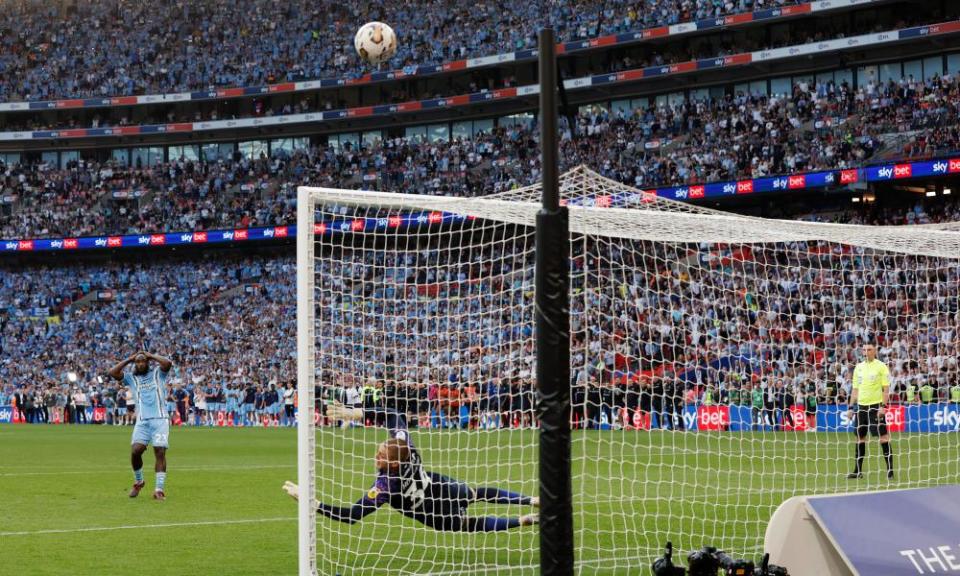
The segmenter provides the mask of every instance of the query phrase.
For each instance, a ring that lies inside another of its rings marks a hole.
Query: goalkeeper
[[[326,517],[350,524],[357,522],[387,503],[404,515],[438,531],[491,532],[537,524],[540,518],[536,513],[518,517],[471,517],[466,515],[468,504],[478,501],[539,507],[539,499],[495,488],[480,487],[474,488],[445,476],[424,470],[420,456],[409,438],[405,420],[403,416],[391,410],[383,410],[381,414],[389,431],[390,438],[379,445],[376,455],[377,479],[364,496],[351,507],[339,507],[317,502],[317,511]],[[327,407],[328,414],[333,420],[360,421],[365,417],[362,409],[344,407],[338,404]],[[288,480],[283,488],[294,499],[299,498],[299,487]]]

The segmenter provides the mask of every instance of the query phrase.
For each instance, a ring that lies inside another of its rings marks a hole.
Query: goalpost
[[[789,496],[941,485],[960,482],[958,407],[938,396],[956,382],[960,293],[960,232],[950,225],[876,227],[773,220],[733,215],[659,198],[579,168],[561,177],[562,198],[569,209],[571,422],[573,433],[572,480],[577,574],[634,574],[648,566],[668,539],[685,552],[707,544],[744,556],[759,556],[769,515]],[[535,375],[535,229],[541,189],[536,185],[485,198],[450,198],[303,187],[298,196],[298,276],[299,478],[302,492],[328,504],[349,505],[369,489],[375,476],[372,457],[387,433],[373,421],[344,427],[324,416],[329,406],[365,398],[407,415],[411,438],[428,469],[474,486],[494,486],[534,496],[538,486]],[[487,533],[436,532],[385,507],[353,526],[320,517],[303,497],[300,506],[300,574],[535,574],[541,550],[534,527]],[[908,387],[929,383],[937,388],[937,402],[894,405],[888,417],[897,476],[887,481],[876,441],[870,438],[864,479],[848,481],[855,447],[844,407],[836,403],[849,384],[862,342],[875,342],[891,371],[895,397],[906,400]],[[516,516],[518,507],[474,503],[467,514]],[[793,397],[789,406],[765,401],[782,387]]]

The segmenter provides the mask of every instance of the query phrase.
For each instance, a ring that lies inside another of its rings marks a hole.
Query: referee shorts
[[[856,414],[856,432],[858,439],[862,439],[866,438],[868,433],[873,436],[877,437],[884,436],[888,434],[886,419],[879,416],[879,411],[880,405],[873,405],[869,406],[860,406]]]

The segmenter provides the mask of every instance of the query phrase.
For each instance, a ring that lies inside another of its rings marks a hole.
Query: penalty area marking
[[[233,520],[192,522],[118,526],[63,529],[53,529],[13,532],[0,532],[0,537],[25,536],[51,534],[116,531],[121,530],[146,529],[180,527],[207,526],[248,524],[280,522],[296,522],[298,517],[277,517],[275,518],[266,518]]]

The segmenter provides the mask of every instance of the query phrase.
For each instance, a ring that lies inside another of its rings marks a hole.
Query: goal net
[[[578,573],[633,574],[650,563],[668,539],[683,552],[709,544],[742,556],[760,555],[765,526],[775,508],[790,496],[960,483],[958,405],[949,401],[957,383],[960,232],[950,226],[876,227],[773,220],[733,215],[659,198],[579,168],[561,177],[561,194],[570,211],[573,500]],[[450,198],[301,187],[298,211],[298,345],[301,490],[325,505],[349,508],[365,496],[385,503],[375,457],[400,415],[424,470],[472,487],[457,506],[437,508],[434,515],[511,519],[530,514],[538,483],[534,326],[534,225],[541,190],[534,186],[482,198]],[[536,527],[467,531],[455,520],[423,524],[387,504],[352,524],[300,500],[301,574],[533,574],[539,565]],[[892,435],[895,477],[888,480],[877,442],[869,442],[863,480],[847,480],[856,452],[846,407],[853,369],[866,342],[875,343],[891,374],[891,402],[885,421]]]

